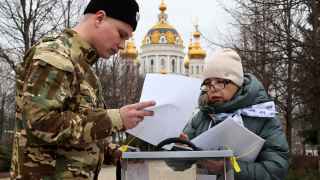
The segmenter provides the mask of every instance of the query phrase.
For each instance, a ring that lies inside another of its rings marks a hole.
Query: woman
[[[230,49],[224,49],[217,52],[206,60],[203,75],[204,80],[201,87],[202,92],[199,98],[199,109],[188,123],[180,136],[183,139],[192,139],[205,131],[221,122],[227,118],[234,117],[238,117],[232,119],[234,120],[265,140],[263,147],[254,162],[238,161],[241,169],[240,173],[235,173],[235,180],[252,180],[256,179],[263,180],[277,180],[284,179],[288,170],[288,147],[285,135],[282,130],[280,121],[275,115],[275,105],[264,89],[262,84],[258,81],[254,75],[250,74],[244,74],[240,56],[234,51]],[[198,165],[206,169],[210,172],[215,174],[219,174],[223,172],[223,162],[215,160],[198,161]]]

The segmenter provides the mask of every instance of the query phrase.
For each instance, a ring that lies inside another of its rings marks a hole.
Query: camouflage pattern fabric
[[[122,128],[122,123],[118,109],[106,109],[103,102],[100,82],[90,66],[97,61],[98,57],[96,51],[87,43],[82,40],[75,31],[67,30],[55,37],[45,38],[31,48],[25,56],[23,63],[18,66],[17,71],[16,116],[16,126],[13,147],[13,155],[11,169],[11,179],[37,180],[40,179],[95,179],[99,171],[104,158],[105,147],[109,154],[113,154],[117,150],[111,146],[106,144],[105,138],[109,136],[113,129],[117,130]]]

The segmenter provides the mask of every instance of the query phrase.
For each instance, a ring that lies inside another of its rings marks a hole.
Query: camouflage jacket
[[[105,149],[105,138],[108,137],[113,129],[121,129],[123,125],[120,116],[119,109],[106,109],[103,103],[100,81],[90,66],[97,61],[98,57],[96,51],[86,42],[81,39],[76,32],[68,29],[58,36],[45,38],[31,48],[24,57],[24,60],[17,70],[16,117],[16,129],[13,147],[12,169],[11,174],[12,179],[94,179],[100,169]]]

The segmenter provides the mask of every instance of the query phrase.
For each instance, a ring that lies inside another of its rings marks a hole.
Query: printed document
[[[200,94],[200,86],[203,80],[179,75],[174,75],[168,74],[164,75],[160,74],[147,74],[145,80],[140,101],[151,100],[156,100],[156,106],[149,109],[155,112],[153,117],[145,117],[143,121],[136,127],[130,130],[127,130],[128,133],[141,139],[151,144],[156,145],[160,142],[165,139],[179,136],[187,122],[191,117],[197,105],[198,98]]]
[[[215,126],[207,131],[192,139],[192,142],[197,146],[203,149],[208,150],[217,150],[223,148],[223,149],[227,148],[233,150],[235,156],[242,160],[252,162],[255,160],[261,149],[265,141],[264,139],[258,136],[246,128],[240,125],[236,122],[230,118],[228,118],[219,124]]]

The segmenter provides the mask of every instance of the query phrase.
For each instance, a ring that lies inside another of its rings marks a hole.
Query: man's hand
[[[187,134],[185,133],[181,133],[179,137],[180,139],[185,140],[189,140],[189,138]]]
[[[120,147],[120,145],[112,143],[108,143],[105,147],[104,156],[104,163],[107,164],[111,164],[116,165],[117,161],[119,161],[121,159],[122,153],[119,149]]]
[[[145,110],[145,108],[153,106],[156,104],[154,101],[145,101],[143,102],[137,103],[124,106],[120,108],[120,115],[125,129],[131,129],[135,127],[143,120],[145,116],[153,116],[153,111]]]

